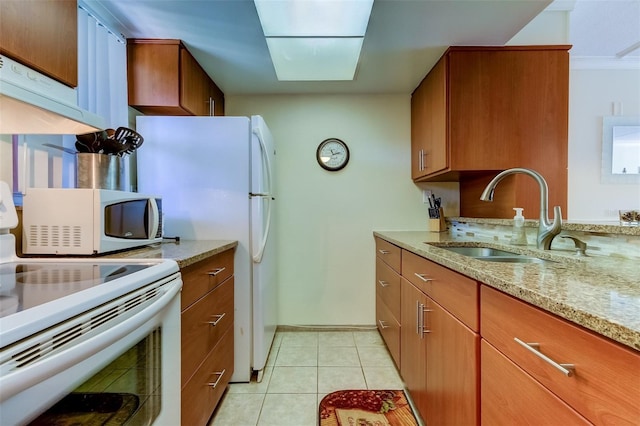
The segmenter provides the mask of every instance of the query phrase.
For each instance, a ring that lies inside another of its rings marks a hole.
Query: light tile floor
[[[355,331],[280,331],[276,334],[261,383],[231,383],[213,416],[210,426],[256,426],[271,425],[318,426],[318,404],[326,394],[343,389],[403,389],[404,385],[390,355],[377,330]]]

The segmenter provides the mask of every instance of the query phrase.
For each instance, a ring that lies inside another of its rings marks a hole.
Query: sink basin
[[[486,247],[469,247],[456,246],[452,247],[439,247],[460,254],[467,256],[474,257],[501,256],[521,256],[518,254],[509,252],[497,249]]]
[[[532,256],[524,255],[487,247],[451,246],[453,247],[440,247],[440,248],[479,260],[495,262],[516,263],[542,263],[551,262],[551,261]]]

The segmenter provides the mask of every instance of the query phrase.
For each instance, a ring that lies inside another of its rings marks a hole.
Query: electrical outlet
[[[430,190],[423,190],[423,203],[428,204],[429,204],[429,199],[431,196],[432,195],[432,191]]]

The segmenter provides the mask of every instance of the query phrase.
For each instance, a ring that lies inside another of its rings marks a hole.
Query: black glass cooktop
[[[56,263],[30,263],[12,262],[0,264],[0,318],[10,315],[89,288],[101,285],[152,266],[151,264],[140,264],[112,263],[88,261],[84,262]]]

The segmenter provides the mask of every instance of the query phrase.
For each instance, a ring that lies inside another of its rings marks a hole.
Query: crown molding
[[[619,58],[614,56],[610,57],[580,56],[570,56],[570,69],[614,69],[640,70],[640,57],[629,57]]]

